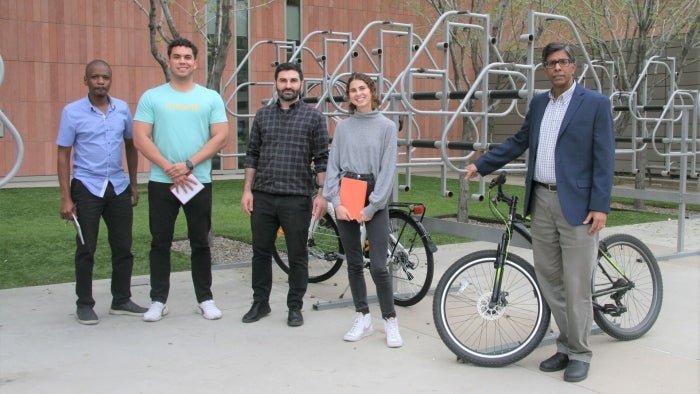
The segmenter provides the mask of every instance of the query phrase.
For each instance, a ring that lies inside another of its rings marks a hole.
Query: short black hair
[[[169,59],[170,55],[171,57],[172,49],[179,46],[191,48],[193,55],[195,59],[197,58],[198,50],[196,46],[189,40],[184,38],[176,38],[169,43],[167,49],[167,54]]]
[[[275,82],[277,79],[278,75],[281,71],[285,71],[292,70],[297,71],[299,75],[299,78],[302,82],[304,78],[303,73],[301,67],[298,63],[289,62],[285,62],[278,65],[275,70],[274,76]]]
[[[112,71],[110,65],[105,61],[100,59],[96,59],[94,60],[93,60],[88,63],[87,64],[85,68],[85,75],[87,78],[89,70],[89,69],[96,65],[101,65],[106,66],[109,71],[111,75]]]
[[[576,63],[576,61],[573,49],[570,45],[560,42],[552,42],[545,46],[542,51],[542,61],[545,62],[550,54],[562,50],[564,50],[567,54],[572,63]]]

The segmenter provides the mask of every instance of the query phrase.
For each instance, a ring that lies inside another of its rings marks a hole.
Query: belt
[[[544,183],[532,180],[535,185],[543,187],[550,191],[557,191],[557,186],[556,184],[552,184]]]
[[[349,172],[347,171],[342,173],[342,177],[349,178],[351,178],[370,182],[374,181],[374,177],[372,173],[366,174],[358,174],[353,172]]]

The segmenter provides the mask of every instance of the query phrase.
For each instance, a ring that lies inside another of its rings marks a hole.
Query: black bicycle
[[[394,303],[400,306],[409,306],[418,303],[427,293],[431,285],[434,267],[433,254],[437,249],[421,222],[425,214],[425,206],[421,203],[397,203],[389,203],[389,246],[387,252],[388,258],[387,263],[389,271],[393,279]],[[345,258],[344,250],[339,235],[332,206],[330,203],[328,213],[318,220],[312,219],[309,230],[307,244],[309,255],[309,282],[316,283],[329,279],[339,270]],[[288,262],[285,258],[286,244],[283,232],[280,228],[273,257],[283,271],[289,272]],[[363,229],[362,238],[366,265],[369,266],[369,243]]]
[[[504,193],[501,186],[507,181],[503,171],[489,185],[489,204],[492,211],[506,226],[497,250],[481,250],[462,257],[446,270],[436,287],[433,306],[433,316],[438,333],[445,344],[459,359],[483,366],[498,367],[516,362],[525,357],[537,347],[546,333],[550,323],[550,310],[544,299],[536,279],[533,266],[520,257],[508,251],[514,230],[530,243],[531,237],[524,218],[516,212],[518,198]],[[591,281],[593,297],[594,320],[601,330],[618,340],[632,340],[640,337],[650,330],[658,316],[662,305],[663,289],[661,274],[657,261],[647,246],[637,238],[626,234],[613,234],[600,241],[597,262]],[[500,201],[509,205],[507,216],[496,208]],[[495,198],[491,196],[495,187],[497,191]]]

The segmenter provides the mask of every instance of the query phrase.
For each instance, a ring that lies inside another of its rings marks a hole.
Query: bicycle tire
[[[327,212],[319,221],[308,238],[307,243],[307,247],[309,254],[308,266],[310,283],[316,283],[324,281],[332,277],[340,268],[343,262],[342,257],[344,253],[336,224],[332,216]],[[286,251],[286,243],[283,232],[278,238],[276,242],[275,249],[272,254],[275,261],[278,265],[285,273],[289,272],[288,262],[280,253]]]
[[[387,261],[387,267],[392,278],[394,297],[394,304],[400,306],[409,306],[414,305],[424,298],[429,290],[432,280],[434,268],[433,254],[430,249],[426,230],[418,225],[414,218],[405,212],[398,210],[389,210],[389,229],[390,233],[389,254]]]
[[[615,262],[623,271],[626,279],[633,282],[633,286],[629,290],[597,296],[595,292],[603,292],[623,277],[599,252],[598,263],[593,273],[592,282],[593,301],[601,305],[609,301],[615,303],[614,296],[628,309],[618,317],[601,309],[594,309],[594,320],[601,330],[614,338],[621,340],[632,340],[640,337],[649,331],[657,319],[661,309],[663,297],[663,286],[661,274],[656,258],[646,245],[640,240],[630,235],[624,234],[613,234],[602,240],[600,244],[605,244],[609,253]]]
[[[504,295],[504,303],[492,309],[489,305],[496,275],[495,264],[497,252],[493,250],[485,250],[472,253],[459,259],[446,270],[436,287],[433,303],[433,316],[436,328],[441,339],[454,354],[463,361],[486,367],[499,367],[516,362],[527,356],[537,347],[548,330],[551,317],[549,308],[537,283],[533,267],[522,258],[511,253],[505,260],[502,274],[503,278],[501,288]]]

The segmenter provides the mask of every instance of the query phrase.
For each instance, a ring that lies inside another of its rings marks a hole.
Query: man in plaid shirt
[[[303,72],[297,63],[282,63],[275,69],[275,86],[278,97],[277,101],[258,110],[253,123],[245,160],[245,179],[241,204],[243,211],[251,217],[252,244],[253,248],[252,271],[253,305],[241,320],[245,323],[252,323],[271,313],[269,299],[272,282],[272,254],[279,227],[283,229],[287,244],[289,264],[288,326],[300,326],[304,323],[301,311],[308,282],[308,258],[306,243],[311,216],[320,217],[325,214],[327,205],[321,194],[327,165],[329,141],[325,116],[300,100],[303,83]],[[317,192],[312,173],[311,162],[315,170],[319,189],[316,197],[312,199],[313,194]]]

